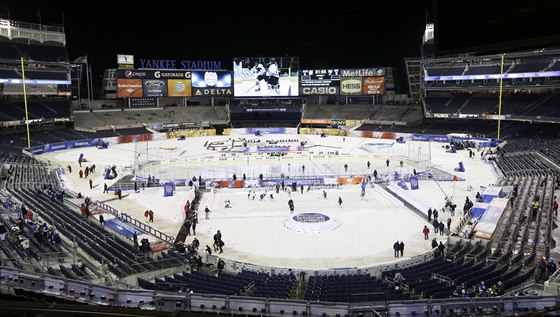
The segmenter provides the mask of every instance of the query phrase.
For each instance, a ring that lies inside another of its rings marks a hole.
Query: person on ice
[[[342,199],[340,196],[338,199],[338,204],[340,208],[342,204]]]

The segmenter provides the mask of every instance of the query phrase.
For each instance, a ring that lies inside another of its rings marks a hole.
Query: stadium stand
[[[304,278],[276,272],[269,268],[217,270],[214,264],[198,265],[199,253],[192,244],[182,253],[176,244],[164,252],[143,252],[125,235],[101,225],[80,213],[76,195],[61,186],[57,174],[60,169],[21,153],[27,146],[27,135],[15,126],[0,132],[0,197],[3,203],[9,197],[33,212],[33,219],[27,219],[14,208],[0,207],[0,224],[15,229],[0,244],[2,282],[11,286],[18,295],[50,301],[78,299],[83,302],[137,308],[150,303],[163,303],[170,296],[173,310],[184,304],[183,298],[196,303],[202,312],[235,314],[228,306],[241,298],[244,303],[265,303],[262,309],[253,308],[253,314],[277,316],[284,314],[342,317],[361,303],[383,303],[385,308],[394,303],[417,307],[437,307],[442,310],[455,299],[500,296],[506,294],[527,295],[522,287],[531,282],[544,283],[551,272],[542,271],[541,260],[553,257],[551,237],[555,222],[551,206],[560,182],[557,165],[560,161],[557,120],[560,115],[558,75],[545,77],[507,78],[501,107],[505,122],[500,133],[506,143],[485,156],[494,162],[502,175],[498,186],[516,188],[491,239],[484,242],[460,231],[449,238],[445,253],[432,257],[437,248],[425,254],[425,260],[401,268],[397,261],[381,270],[378,276],[356,270],[355,274],[344,274],[331,270]],[[166,104],[159,108],[133,109],[116,102],[104,102],[112,109],[71,110],[69,99],[33,98],[27,103],[30,119],[72,119],[71,124],[32,126],[30,146],[77,140],[148,134],[152,131],[147,125],[166,123],[192,123],[193,128],[204,123],[224,122],[234,127],[298,126],[302,119],[365,121],[355,129],[359,131],[392,132],[443,135],[458,133],[480,136],[497,137],[495,118],[485,118],[498,112],[497,79],[463,79],[424,81],[422,103],[336,104],[304,104],[303,100],[232,100],[220,106]],[[499,56],[479,57],[461,57],[429,60],[423,69],[426,76],[482,76],[500,74]],[[28,60],[69,63],[65,47],[20,44],[0,42],[1,57],[15,62],[22,55]],[[526,52],[509,57],[503,67],[506,74],[559,71],[560,67],[558,49],[541,56]],[[22,121],[26,114],[21,99],[9,97],[0,100],[0,121]],[[24,285],[28,276],[36,276],[45,287],[52,278],[64,278],[51,297],[41,288]],[[68,73],[57,68],[49,70],[34,69],[27,74],[32,79],[67,79]],[[506,297],[490,301],[494,312],[506,307],[526,308],[517,299],[511,305]],[[0,76],[20,76],[16,66],[0,68]],[[476,301],[460,303],[466,316]],[[273,300],[279,300],[292,309],[273,311],[279,304]],[[340,303],[346,304],[344,312],[328,310]],[[103,300],[96,287],[111,289]],[[311,311],[321,303],[329,308],[319,313]],[[545,126],[515,120],[522,120],[553,123]],[[85,289],[71,288],[79,282],[87,283]],[[102,212],[111,212],[98,204],[91,204]],[[75,264],[77,257],[83,258],[84,266]],[[543,207],[536,210],[532,206],[537,200]],[[22,246],[25,239],[30,244],[28,249]],[[398,272],[404,279],[396,279]]]

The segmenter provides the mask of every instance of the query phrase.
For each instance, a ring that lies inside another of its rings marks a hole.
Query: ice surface
[[[464,201],[467,196],[472,200],[481,186],[496,184],[498,177],[493,166],[476,155],[474,159],[468,158],[468,152],[446,153],[442,143],[414,142],[399,145],[395,141],[331,136],[324,138],[307,135],[269,135],[258,137],[249,135],[240,137],[250,140],[288,140],[305,141],[314,154],[305,151],[271,159],[266,155],[255,153],[248,155],[239,153],[225,161],[220,159],[222,153],[208,149],[209,142],[233,143],[227,136],[201,137],[179,141],[175,139],[124,144],[111,144],[109,149],[83,148],[46,154],[42,156],[64,167],[71,164],[73,173],[62,176],[66,187],[106,203],[144,222],[145,209],[151,209],[155,212],[153,227],[172,236],[176,235],[182,223],[187,188],[180,186],[173,197],[163,197],[163,188],[147,188],[137,193],[125,192],[130,195],[118,201],[112,193],[103,194],[103,183],[110,185],[115,181],[103,181],[102,172],[105,166],[117,165],[120,177],[130,173],[137,155],[143,156],[146,161],[160,160],[165,162],[151,170],[156,177],[190,178],[201,175],[205,178],[231,177],[234,172],[239,179],[244,172],[249,177],[256,177],[262,172],[265,176],[277,176],[283,173],[290,177],[343,176],[371,174],[375,168],[380,173],[411,173],[413,168],[422,168],[406,157],[430,157],[433,166],[466,179],[458,182],[428,180],[419,182],[420,190],[407,190],[403,195],[425,213],[428,206],[442,210],[447,195],[458,205],[453,224],[459,219]],[[267,196],[263,201],[258,196],[266,190],[257,188],[255,200],[246,198],[250,189],[222,189],[214,193],[205,193],[201,201],[196,238],[200,239],[201,246],[212,245],[212,236],[218,229],[222,232],[225,245],[222,258],[268,266],[314,269],[368,266],[400,260],[393,257],[392,245],[397,240],[405,242],[404,258],[426,253],[431,248],[429,240],[424,240],[421,231],[426,221],[378,188],[367,187],[364,199],[360,198],[360,185],[346,185],[341,188],[327,188],[327,199],[322,199],[322,190],[288,193],[268,189]],[[321,233],[303,233],[290,230],[284,224],[290,213],[287,202],[290,197],[294,200],[296,214],[306,212],[322,213],[341,223],[337,229]],[[77,160],[81,152],[89,162],[82,163],[83,167],[96,163],[97,171],[92,177],[94,188],[89,190],[88,180],[79,179]],[[467,170],[463,173],[454,171],[461,160]],[[203,210],[206,205],[211,210],[210,219],[206,220]],[[230,200],[233,208],[224,208],[224,200]],[[450,215],[442,212],[439,218],[445,222]],[[339,196],[344,200],[340,208],[337,203]],[[391,160],[389,168],[384,164],[387,157]],[[274,202],[268,197],[269,193],[274,193]],[[348,172],[344,171],[344,164],[348,164]],[[371,162],[371,168],[367,169],[367,161]],[[401,159],[404,164],[401,168],[398,163]],[[387,146],[374,145],[387,142]],[[372,150],[368,143],[378,148]],[[446,237],[437,235],[438,240]]]

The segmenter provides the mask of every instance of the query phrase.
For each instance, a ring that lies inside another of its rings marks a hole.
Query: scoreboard
[[[301,92],[302,95],[335,95],[339,93],[340,87],[340,69],[316,69],[312,70],[301,70],[301,76],[300,80]]]

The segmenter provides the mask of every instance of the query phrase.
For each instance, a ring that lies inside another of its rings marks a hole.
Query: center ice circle
[[[292,216],[286,219],[284,224],[286,228],[295,231],[305,233],[319,233],[334,230],[340,226],[339,222],[324,214],[318,213],[303,213]]]
[[[301,214],[295,215],[292,219],[299,222],[308,223],[313,223],[326,222],[330,220],[329,216],[318,213],[303,213]]]

